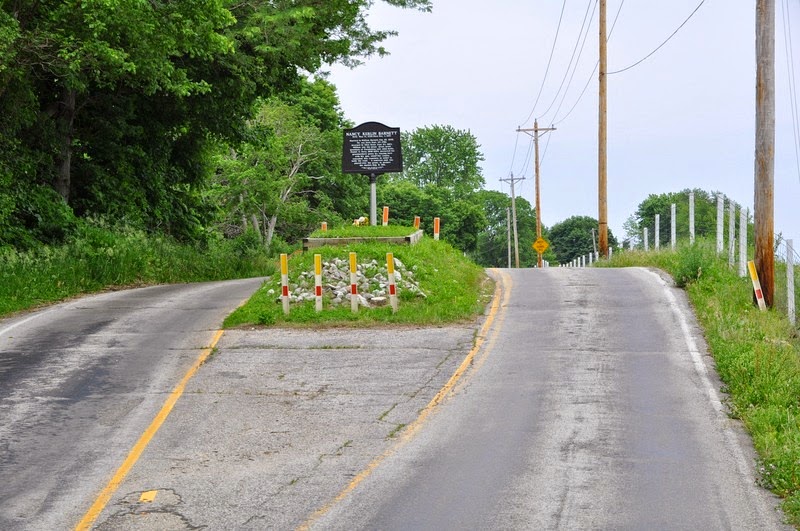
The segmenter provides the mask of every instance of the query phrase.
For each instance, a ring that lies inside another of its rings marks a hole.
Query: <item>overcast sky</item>
[[[534,204],[533,163],[525,164],[531,137],[516,133],[518,126],[531,127],[536,117],[541,128],[556,123],[557,130],[541,138],[541,207],[543,224],[550,226],[573,215],[597,216],[597,74],[591,75],[598,58],[598,23],[596,10],[571,83],[569,67],[587,10],[590,16],[597,0],[567,0],[557,40],[556,33],[563,2],[555,0],[433,0],[433,14],[391,8],[378,1],[369,19],[374,28],[398,30],[399,35],[385,42],[391,56],[371,59],[356,69],[334,68],[330,79],[338,88],[344,112],[355,124],[374,120],[405,131],[438,123],[473,132],[485,158],[482,167],[488,188],[510,191],[500,180],[511,173],[526,177],[517,192]],[[649,194],[676,192],[686,188],[721,191],[752,210],[754,182],[755,0],[707,0],[688,23],[660,50],[637,67],[608,77],[608,207],[610,228],[617,237],[623,236],[622,224]],[[608,0],[608,28],[619,10],[619,17],[608,44],[609,72],[622,69],[644,57],[665,40],[695,9],[700,1]],[[800,181],[795,154],[781,4],[776,15],[777,133],[775,184],[776,231],[795,239],[795,246],[800,248]],[[800,44],[800,4],[792,1],[789,15],[796,47]],[[553,60],[545,78],[550,52]],[[585,95],[577,99],[589,81]]]

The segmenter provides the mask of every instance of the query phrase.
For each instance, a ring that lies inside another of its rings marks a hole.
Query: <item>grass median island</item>
[[[791,524],[800,527],[800,342],[797,331],[789,322],[784,312],[773,310],[762,312],[752,303],[752,287],[749,277],[742,278],[723,260],[719,259],[710,245],[698,241],[697,246],[680,248],[677,252],[632,252],[616,253],[610,262],[601,264],[619,267],[630,266],[651,266],[666,270],[687,293],[702,327],[719,375],[724,383],[732,416],[741,419],[750,433],[759,456],[760,483],[784,499],[783,508]]]
[[[325,294],[323,312],[315,312],[315,302],[311,300],[291,304],[290,315],[284,315],[279,297],[281,292],[280,275],[275,275],[258,290],[248,302],[228,317],[225,322],[226,327],[250,325],[287,325],[317,327],[322,326],[368,326],[374,324],[400,324],[433,325],[456,322],[471,319],[482,313],[493,292],[493,287],[484,270],[467,259],[461,253],[446,242],[424,238],[415,245],[395,245],[380,243],[363,243],[344,247],[324,246],[305,253],[292,255],[289,260],[289,279],[292,292],[302,281],[300,273],[314,274],[314,254],[321,254],[323,262],[330,263],[338,259],[348,261],[349,252],[357,252],[357,259],[369,276],[386,266],[386,253],[391,252],[403,265],[402,278],[416,282],[424,297],[398,284],[399,311],[394,314],[389,305],[359,308],[359,313],[352,313],[349,299],[335,307],[332,302],[333,297],[329,290]],[[335,280],[323,276],[323,285],[331,285]],[[376,281],[370,281],[379,290]]]

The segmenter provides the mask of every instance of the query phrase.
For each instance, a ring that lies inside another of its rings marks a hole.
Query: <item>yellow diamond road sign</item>
[[[548,249],[549,245],[544,239],[540,237],[533,243],[532,247],[540,254],[542,254]]]

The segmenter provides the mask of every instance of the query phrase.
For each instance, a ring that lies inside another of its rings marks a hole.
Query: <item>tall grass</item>
[[[251,234],[232,240],[216,239],[201,245],[183,244],[163,235],[150,235],[138,230],[105,227],[97,224],[84,223],[69,243],[55,247],[45,246],[32,251],[21,253],[9,248],[0,248],[0,316],[60,300],[79,294],[96,291],[111,287],[229,279],[274,274],[275,266]]]
[[[719,375],[725,385],[731,414],[742,420],[751,435],[760,460],[760,483],[783,497],[785,513],[793,525],[800,526],[800,397],[800,343],[796,331],[781,310],[759,311],[753,303],[752,286],[748,277],[740,278],[737,270],[728,267],[727,261],[717,257],[712,246],[700,240],[695,246],[683,246],[676,252],[626,252],[615,255],[609,266],[654,266],[666,270],[685,288],[703,329]]]

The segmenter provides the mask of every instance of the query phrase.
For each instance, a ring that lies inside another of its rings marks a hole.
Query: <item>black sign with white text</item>
[[[344,144],[342,166],[343,173],[358,173],[367,175],[389,173],[399,173],[403,171],[400,135],[400,129],[388,127],[378,122],[366,122],[354,128],[344,130]]]

